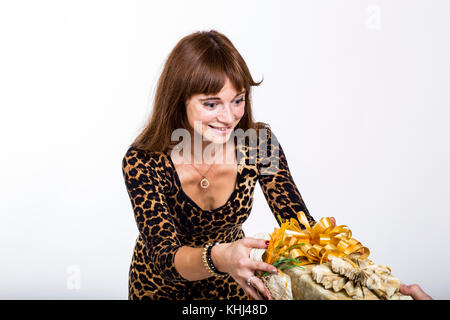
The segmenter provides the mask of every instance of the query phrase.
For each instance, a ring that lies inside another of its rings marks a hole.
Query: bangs
[[[244,89],[248,92],[249,88],[249,82],[246,75],[234,57],[227,56],[225,52],[213,46],[208,48],[198,60],[195,67],[192,70],[185,93],[185,97],[188,98],[195,94],[203,94],[208,95],[220,93],[228,77],[234,88],[238,92]]]

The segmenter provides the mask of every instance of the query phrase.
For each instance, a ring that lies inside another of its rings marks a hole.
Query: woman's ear
[[[191,101],[192,100],[192,96],[187,98],[182,98],[182,101],[185,107],[186,108]]]

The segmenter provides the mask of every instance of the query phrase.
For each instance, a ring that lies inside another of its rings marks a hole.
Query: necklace
[[[211,168],[214,164],[214,163],[210,165],[210,166],[206,172],[207,173],[203,174],[191,163],[188,163],[201,175],[202,179],[200,182],[200,187],[204,189],[208,188],[210,184],[209,180],[206,177],[207,174]],[[174,147],[174,150],[178,150],[180,149],[180,145],[178,145]]]
[[[200,182],[200,187],[204,189],[208,188],[210,184],[209,180],[206,177],[207,174],[211,168],[214,164],[215,163],[211,164],[209,168],[208,169],[205,174],[202,174],[193,164],[189,164],[196,169],[198,173],[202,176],[202,180]]]

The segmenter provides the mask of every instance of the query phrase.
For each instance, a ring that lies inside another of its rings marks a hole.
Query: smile
[[[215,131],[222,134],[225,134],[231,131],[232,127],[215,127],[211,125],[207,125]]]

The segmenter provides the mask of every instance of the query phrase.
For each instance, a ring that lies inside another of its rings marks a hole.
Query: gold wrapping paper
[[[352,237],[352,231],[345,225],[335,226],[328,217],[320,219],[314,226],[310,225],[304,213],[300,211],[297,216],[298,220],[292,218],[281,222],[280,228],[276,228],[272,234],[259,234],[258,238],[270,239],[268,249],[253,249],[251,253],[252,259],[272,264],[277,267],[279,272],[276,276],[268,273],[260,273],[259,276],[271,292],[273,297],[278,300],[295,300],[322,299],[326,300],[369,299],[409,300],[413,298],[399,293],[400,281],[391,275],[389,267],[375,265],[368,258],[370,250]],[[304,229],[300,229],[300,225],[304,225]]]

